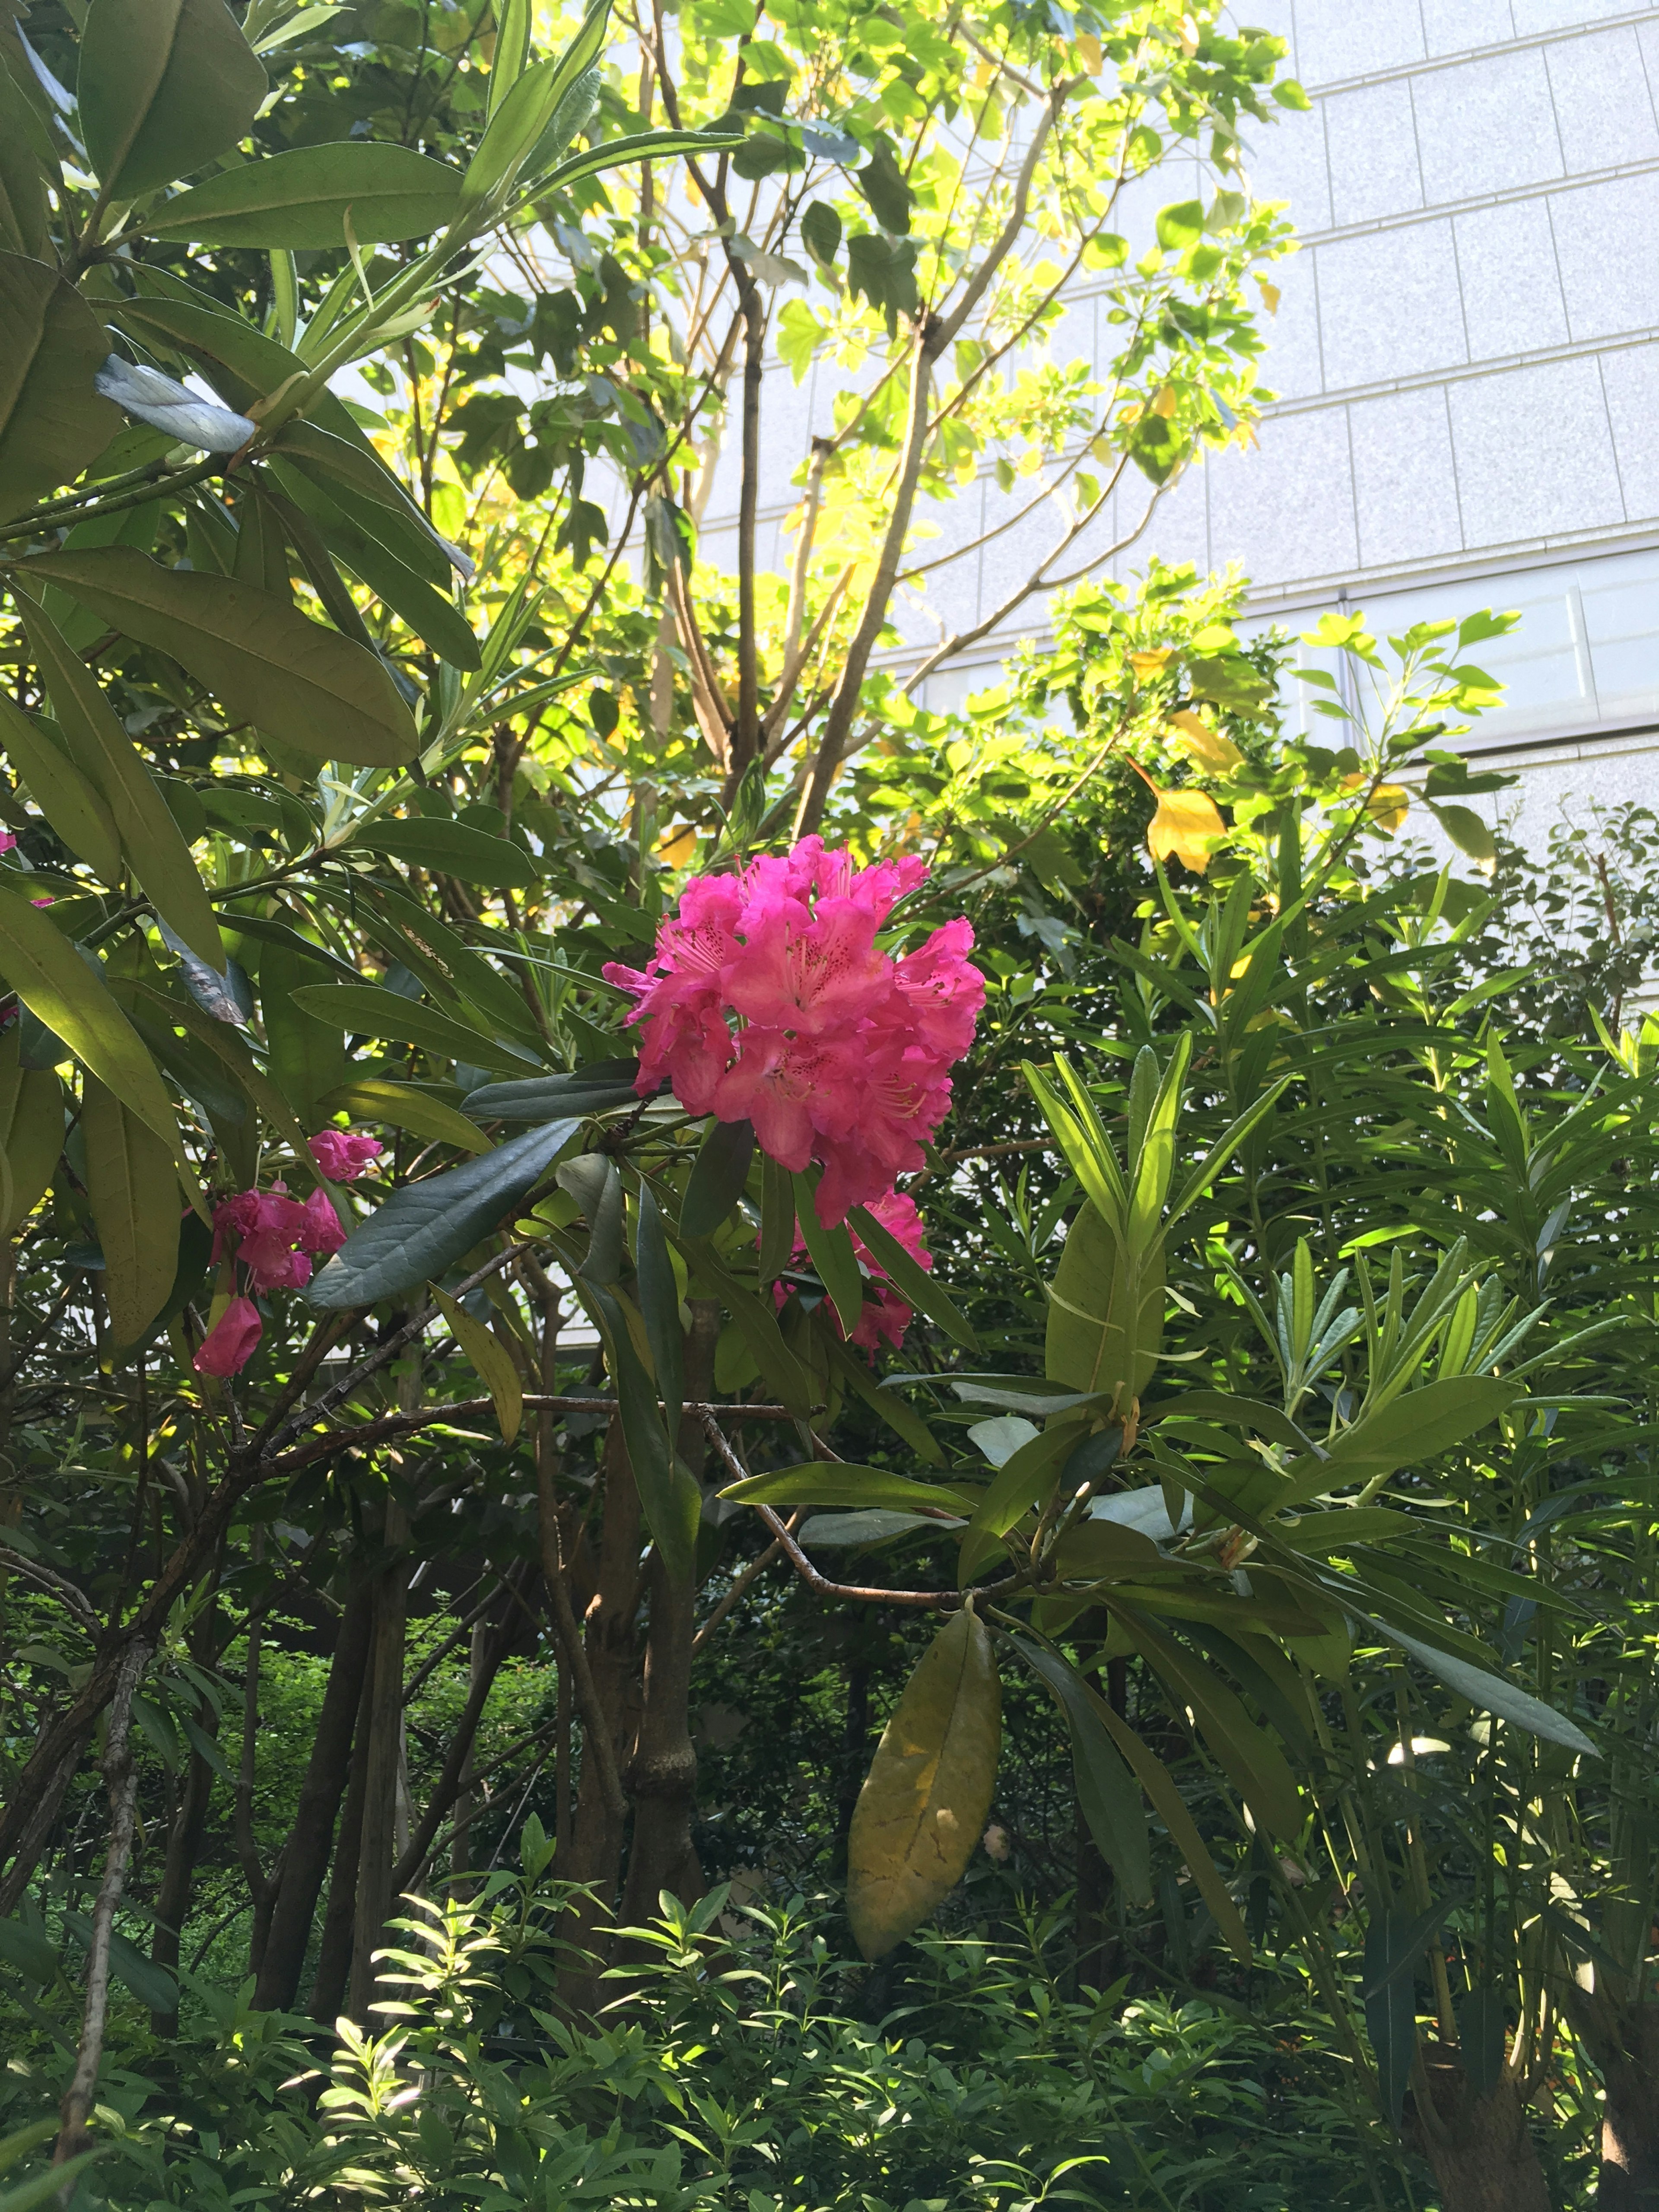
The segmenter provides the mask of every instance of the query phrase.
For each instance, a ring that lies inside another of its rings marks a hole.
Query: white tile
[[[1504,43],[1514,35],[1509,0],[1421,0],[1427,52],[1431,56],[1443,56]]]
[[[1353,570],[1358,556],[1346,410],[1334,409],[1268,418],[1259,428],[1260,451],[1232,449],[1209,464],[1212,562],[1217,568],[1236,560],[1257,587]]]
[[[1467,360],[1458,298],[1458,274],[1450,222],[1443,218],[1329,241],[1316,248],[1325,388],[1334,392],[1460,365]]]
[[[1127,471],[1115,500],[1119,538],[1130,540],[1112,563],[1113,573],[1122,578],[1146,574],[1154,558],[1173,567],[1190,563],[1201,577],[1226,560],[1224,550],[1212,551],[1208,514],[1210,481],[1218,464],[1214,460],[1188,467],[1173,484],[1158,492],[1137,470]]]
[[[1403,64],[1425,58],[1423,27],[1417,0],[1296,0],[1297,52],[1302,81],[1310,88]]]
[[[1296,0],[1249,0],[1249,5],[1239,12],[1237,20],[1285,40],[1288,52],[1280,65],[1279,75],[1300,78],[1300,68],[1296,34]]]
[[[1650,551],[1582,564],[1578,572],[1580,600],[1592,664],[1597,702],[1604,718],[1627,719],[1636,712],[1651,713],[1659,701],[1659,635],[1653,621],[1653,609],[1659,592],[1659,553]],[[1659,789],[1658,773],[1649,790]]]
[[[1556,43],[1544,49],[1567,174],[1603,171],[1615,165],[1646,160],[1659,152],[1659,131],[1643,68],[1641,50],[1633,27],[1626,27]]]
[[[1275,312],[1261,311],[1256,325],[1267,348],[1258,365],[1259,383],[1283,400],[1316,396],[1324,388],[1319,330],[1316,253],[1304,249],[1273,265],[1267,280],[1278,289],[1280,296]]]
[[[1418,209],[1424,204],[1410,85],[1401,80],[1334,94],[1323,100],[1332,190],[1333,222],[1339,225],[1362,222]]]
[[[920,500],[914,530],[903,565],[905,571],[921,567],[924,574],[905,587],[895,603],[895,619],[904,635],[929,646],[975,623],[978,613],[981,552],[979,545],[986,504],[1000,501],[995,488],[978,480],[961,488],[959,496],[949,501]],[[949,553],[957,556],[933,568],[927,567]]]
[[[1652,327],[1659,319],[1659,258],[1638,242],[1652,240],[1659,217],[1659,175],[1648,174],[1617,179],[1551,194],[1548,203],[1571,332],[1576,341]]]
[[[1650,341],[1641,345],[1609,352],[1601,356],[1602,382],[1621,482],[1626,519],[1632,522],[1659,520],[1659,439],[1655,436],[1655,423],[1659,421],[1659,343]],[[1650,603],[1649,625],[1659,632],[1653,621],[1652,606],[1659,602],[1659,592]]]
[[[1516,36],[1523,37],[1558,29],[1571,29],[1589,22],[1632,12],[1630,0],[1510,0]]]
[[[1348,410],[1358,532],[1359,565],[1363,568],[1392,566],[1461,551],[1462,534],[1444,392],[1433,386],[1352,403]]]
[[[1061,313],[1047,339],[1049,360],[1055,367],[1065,368],[1079,359],[1093,366],[1097,358],[1097,297],[1087,295],[1080,298],[1066,297]]]
[[[1040,492],[1039,480],[1021,478],[1010,493],[1002,493],[992,480],[986,484],[982,529],[1001,533],[987,538],[979,555],[978,619],[987,619],[1026,582],[1063,538],[1070,520],[1069,507],[1062,498],[1032,502]],[[1028,631],[1036,621],[1034,598],[1026,599],[1009,619],[1014,628]]]
[[[1291,221],[1304,233],[1328,228],[1332,221],[1330,183],[1327,163],[1324,102],[1316,100],[1308,111],[1278,111],[1270,125],[1246,124],[1246,166],[1251,190],[1261,201],[1287,203]]]
[[[1581,359],[1535,365],[1454,383],[1449,394],[1465,536],[1469,546],[1491,546],[1623,522],[1624,514],[1607,413],[1595,361]]]
[[[1425,202],[1433,204],[1481,196],[1532,182],[1559,178],[1564,172],[1542,51],[1530,50],[1482,56],[1469,62],[1423,73],[1412,82]]]
[[[1547,207],[1542,200],[1526,200],[1468,211],[1455,218],[1455,240],[1467,338],[1471,361],[1491,360],[1565,343],[1569,334]]]

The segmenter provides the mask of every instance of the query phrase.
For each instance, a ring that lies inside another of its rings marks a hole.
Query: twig
[[[95,1642],[101,1632],[101,1624],[82,1592],[72,1582],[1,1542],[0,1552],[8,1571],[35,1583],[60,1598],[82,1630]]]
[[[782,1545],[775,1539],[755,1559],[726,1590],[694,1637],[691,1647],[691,1657],[696,1658],[706,1643],[762,1574],[781,1553]],[[805,1508],[794,1512],[787,1526],[792,1536],[805,1518]]]
[[[285,1474],[338,1450],[365,1449],[441,1423],[482,1417],[493,1413],[493,1401],[486,1396],[462,1401],[446,1401],[410,1413],[388,1415],[345,1429],[335,1429],[299,1444],[276,1460],[264,1462],[262,1472],[268,1476]],[[568,1397],[526,1393],[521,1402],[526,1411],[573,1411],[615,1414],[617,1402],[613,1399]],[[683,1411],[706,1417],[793,1420],[795,1417],[781,1405],[699,1404],[685,1406]]]

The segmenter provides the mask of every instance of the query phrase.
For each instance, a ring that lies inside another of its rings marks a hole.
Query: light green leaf
[[[452,220],[459,202],[461,173],[398,143],[380,141],[342,140],[280,152],[225,172],[164,204],[136,226],[146,235],[222,247],[287,248],[296,251],[338,249],[343,244],[346,216],[359,246],[393,243],[427,235]]]
[[[468,1119],[442,1101],[414,1086],[376,1078],[357,1078],[340,1086],[318,1101],[319,1111],[325,1115],[343,1112],[358,1120],[377,1122],[404,1130],[428,1141],[454,1145],[477,1156],[492,1150],[489,1139]]]
[[[510,1353],[489,1328],[435,1283],[432,1287],[433,1296],[453,1336],[489,1393],[504,1443],[510,1447],[516,1440],[524,1416],[522,1385]]]
[[[0,252],[0,521],[22,513],[36,500],[80,474],[122,427],[120,410],[94,391],[92,379],[110,351],[108,335],[80,295],[52,270],[32,258]]]
[[[268,89],[268,78],[223,0],[93,0],[81,39],[77,90],[80,122],[93,167],[112,198],[130,201],[199,168],[246,136]]]
[[[1067,1383],[1079,1392],[1109,1394],[1122,1410],[1145,1393],[1155,1372],[1164,1322],[1164,1289],[1162,1248],[1153,1245],[1136,1267],[1096,1206],[1085,1203],[1071,1224],[1050,1292],[1045,1340],[1045,1373],[1050,1381]]]
[[[292,992],[293,1002],[308,1015],[335,1028],[410,1044],[446,1060],[486,1067],[518,1070],[531,1065],[526,1054],[500,1044],[487,1035],[422,1004],[379,986],[307,983]]]
[[[1406,1466],[1428,1461],[1485,1426],[1522,1393],[1513,1377],[1463,1375],[1435,1381],[1396,1398],[1335,1439],[1323,1461],[1297,1460],[1288,1468],[1285,1483],[1273,1492],[1273,1504],[1283,1509],[1352,1482],[1370,1482]]]
[[[351,848],[382,853],[415,866],[493,888],[530,888],[540,879],[536,862],[520,846],[466,823],[433,818],[379,821],[354,835]]]
[[[311,757],[381,767],[402,766],[418,746],[414,723],[388,672],[373,653],[337,632],[307,618],[288,601],[234,579],[166,568],[131,548],[112,547],[36,556],[20,566],[32,577],[57,584],[120,632],[171,655],[216,696],[232,720],[263,729]]]
[[[138,1346],[170,1296],[178,1267],[181,1207],[169,1148],[94,1076],[84,1080],[81,1121],[88,1170],[88,1196],[105,1264],[102,1283],[116,1344],[122,1348]]]
[[[98,790],[33,719],[17,707],[9,692],[0,688],[0,739],[22,784],[55,832],[73,852],[89,863],[106,886],[118,887],[122,873],[121,848],[115,822]]]
[[[0,1039],[0,1151],[9,1175],[9,1198],[0,1223],[0,1237],[10,1237],[38,1204],[51,1181],[64,1145],[64,1122],[62,1083],[54,1070],[24,1068],[20,1060],[21,1035],[15,1024]]]
[[[972,1513],[983,1492],[921,1483],[890,1471],[848,1462],[818,1462],[781,1468],[747,1477],[721,1490],[720,1496],[742,1504],[805,1505],[917,1511],[933,1509],[957,1517]]]

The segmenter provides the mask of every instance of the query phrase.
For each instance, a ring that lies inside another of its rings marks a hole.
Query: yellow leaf
[[[1366,802],[1367,817],[1375,827],[1391,836],[1406,821],[1409,810],[1410,794],[1404,787],[1389,784],[1378,785]]]
[[[1170,726],[1180,733],[1172,742],[1173,749],[1210,773],[1224,774],[1239,766],[1244,756],[1231,740],[1190,710],[1183,710],[1170,716]]]
[[[1000,1687],[988,1631],[966,1607],[947,1622],[920,1662],[888,1723],[858,1801],[849,1835],[848,1909],[854,1937],[866,1960],[881,1958],[923,1921],[960,1879],[983,1830],[992,1802],[1000,1735]]]
[[[1075,49],[1087,73],[1092,76],[1098,75],[1103,66],[1103,56],[1099,40],[1091,33],[1078,33],[1074,40]]]
[[[1215,842],[1225,834],[1225,823],[1212,799],[1205,793],[1189,789],[1158,792],[1158,807],[1148,831],[1148,846],[1154,858],[1163,862],[1172,851],[1189,870],[1202,875],[1207,869]]]
[[[1276,316],[1282,295],[1279,289],[1265,278],[1258,277],[1256,281],[1264,302],[1270,314]]]
[[[695,830],[689,825],[683,825],[674,830],[659,845],[657,857],[663,866],[678,870],[688,864],[695,851],[697,840]]]
[[[1177,394],[1173,385],[1164,384],[1152,401],[1152,412],[1163,419],[1170,419],[1175,415],[1177,403]]]
[[[1154,651],[1131,652],[1128,656],[1131,667],[1138,681],[1146,682],[1152,680],[1162,672],[1172,656],[1168,648]]]
[[[1118,459],[1117,450],[1108,437],[1103,434],[1096,437],[1091,441],[1089,449],[1093,458],[1104,465],[1109,465]]]
[[[522,1387],[510,1355],[488,1328],[435,1284],[432,1292],[452,1334],[489,1392],[504,1442],[510,1445],[515,1441],[523,1418]]]

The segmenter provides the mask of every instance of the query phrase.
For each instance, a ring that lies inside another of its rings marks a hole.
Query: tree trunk
[[[404,1509],[389,1497],[385,1510],[384,1545],[388,1557],[375,1587],[363,1802],[348,2010],[354,2020],[368,2026],[377,1975],[374,1954],[386,1942],[386,1924],[394,1908],[393,1871],[398,1856],[398,1795],[403,1767],[403,1698],[407,1619],[408,1517]]]
[[[195,1869],[200,1855],[214,1777],[212,1769],[199,1753],[191,1753],[179,1809],[168,1835],[164,1867],[155,1904],[155,1917],[150,1956],[153,1963],[177,1978],[182,1931],[188,1915]],[[170,2012],[151,2012],[152,2033],[169,2040],[178,2036],[179,2015],[176,2003]]]
[[[369,1738],[369,1716],[374,1680],[367,1653],[356,1719],[351,1763],[346,1800],[335,1851],[320,1947],[309,2009],[315,2019],[332,2025],[342,2011],[349,1977],[364,1806],[367,1794]]]
[[[348,1595],[292,1829],[288,1838],[254,1999],[259,2009],[290,2009],[295,2003],[333,1838],[335,1823],[350,1769],[353,1734],[368,1669],[373,1602],[367,1585],[356,1584]]]
[[[1506,2070],[1489,2094],[1476,2097],[1455,2054],[1431,2045],[1423,2051],[1433,2110],[1425,2114],[1419,2093],[1414,2093],[1415,2112],[1408,2118],[1407,2140],[1431,2167],[1440,2191],[1443,2212],[1552,2212],[1549,2191],[1531,2135],[1520,2087]]]
[[[1569,2013],[1583,2045],[1602,2076],[1604,2095],[1597,2212],[1659,2212],[1659,2005],[1625,2002],[1598,1989],[1591,1992],[1575,1992],[1568,1997]]]

